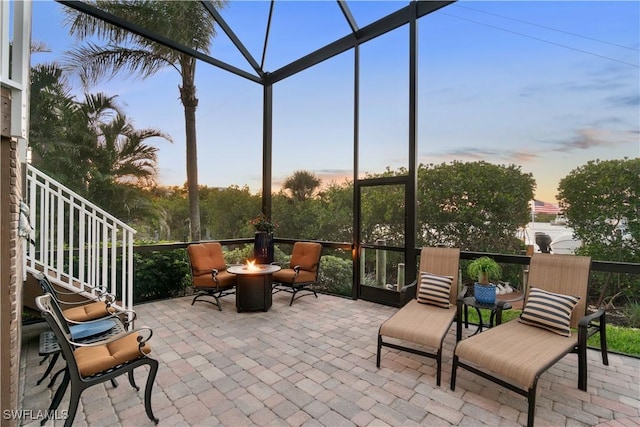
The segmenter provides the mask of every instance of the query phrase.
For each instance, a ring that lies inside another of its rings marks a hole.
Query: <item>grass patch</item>
[[[633,356],[640,357],[640,329],[617,326],[607,325],[606,329],[607,339],[607,346],[610,351],[621,353]],[[502,321],[505,322],[518,318],[521,314],[521,310],[507,310],[502,312]],[[469,322],[474,324],[478,324],[479,320],[475,309],[470,308],[468,312]],[[589,338],[588,343],[590,347],[600,348],[599,335],[596,335]],[[490,310],[481,310],[483,321],[488,322],[490,315]]]
[[[606,328],[607,342],[607,346],[609,350],[634,356],[640,356],[640,329],[617,326],[607,325]],[[595,335],[588,339],[588,346],[600,348],[599,336]]]

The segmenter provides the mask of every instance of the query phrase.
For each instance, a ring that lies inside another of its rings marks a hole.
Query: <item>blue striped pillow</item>
[[[546,329],[563,336],[570,337],[571,335],[570,323],[572,311],[578,302],[580,297],[552,293],[541,289],[531,287],[526,304],[519,320],[521,323]]]
[[[420,303],[433,305],[444,308],[449,308],[450,304],[450,300],[449,300],[453,277],[451,276],[442,276],[424,272],[421,275],[420,285],[418,289],[417,300]]]

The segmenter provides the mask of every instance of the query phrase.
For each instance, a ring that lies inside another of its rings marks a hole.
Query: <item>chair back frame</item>
[[[590,273],[591,257],[560,254],[554,254],[534,253],[530,261],[527,291],[524,302],[526,308],[529,290],[533,287],[539,288],[546,291],[566,295],[572,295],[581,298],[573,310],[570,323],[572,328],[577,328],[579,319],[585,315],[587,306],[587,287]]]

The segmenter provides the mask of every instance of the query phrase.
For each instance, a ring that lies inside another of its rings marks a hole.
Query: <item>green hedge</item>
[[[134,253],[134,303],[184,296],[186,288],[191,282],[189,265],[186,250],[182,249],[176,249],[169,251],[162,251],[140,252]]]

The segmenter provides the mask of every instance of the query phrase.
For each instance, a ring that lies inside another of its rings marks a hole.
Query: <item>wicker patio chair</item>
[[[192,305],[198,300],[204,301],[216,305],[221,312],[220,298],[228,295],[235,294],[236,276],[226,271],[227,267],[224,256],[221,244],[217,242],[209,242],[207,243],[197,243],[188,245],[187,250],[190,262],[192,277],[192,284],[197,293],[190,304]],[[202,298],[208,296],[213,297],[215,302],[203,299]]]
[[[72,425],[77,411],[80,397],[83,391],[91,386],[112,380],[121,375],[127,374],[130,383],[136,390],[140,390],[135,382],[133,370],[139,366],[148,365],[150,369],[147,378],[144,398],[146,414],[156,425],[158,421],[152,412],[151,403],[152,388],[158,368],[158,362],[147,355],[152,351],[148,342],[153,332],[148,328],[141,328],[133,331],[123,332],[105,340],[92,343],[84,343],[73,341],[68,326],[62,314],[51,295],[46,294],[36,298],[36,303],[43,316],[53,331],[60,346],[62,354],[67,364],[62,382],[55,393],[50,406],[40,424],[45,425],[49,415],[55,412],[60,404],[67,388],[71,385],[71,391],[69,407],[64,425],[68,427]]]
[[[290,307],[299,292],[305,291],[305,294],[298,295],[298,298],[302,296],[314,294],[317,299],[317,294],[315,290],[309,287],[318,282],[322,246],[320,243],[306,242],[296,242],[293,246],[289,267],[273,273],[273,294],[282,291],[292,293]]]
[[[578,353],[578,386],[580,390],[587,390],[587,363],[586,346],[588,336],[599,332],[603,365],[608,365],[605,329],[605,309],[599,309],[594,313],[586,316],[587,290],[591,261],[589,257],[535,253],[531,259],[526,297],[521,317],[495,327],[457,343],[454,354],[450,389],[455,390],[457,368],[462,367],[526,397],[528,401],[528,426],[533,426],[534,422],[537,383],[543,373],[570,352]]]
[[[420,277],[402,291],[415,293],[415,297],[397,312],[380,327],[378,335],[377,356],[376,365],[380,367],[382,345],[388,347],[436,359],[437,365],[436,383],[440,386],[441,380],[443,342],[452,324],[461,314],[461,306],[456,304],[458,297],[458,283],[460,250],[456,248],[442,248],[426,247],[421,250],[419,270]],[[458,341],[461,337],[461,331],[459,327],[455,334]],[[461,299],[466,292],[465,288],[460,293]],[[383,337],[393,339],[393,341],[383,341]],[[431,349],[435,349],[435,354]]]

